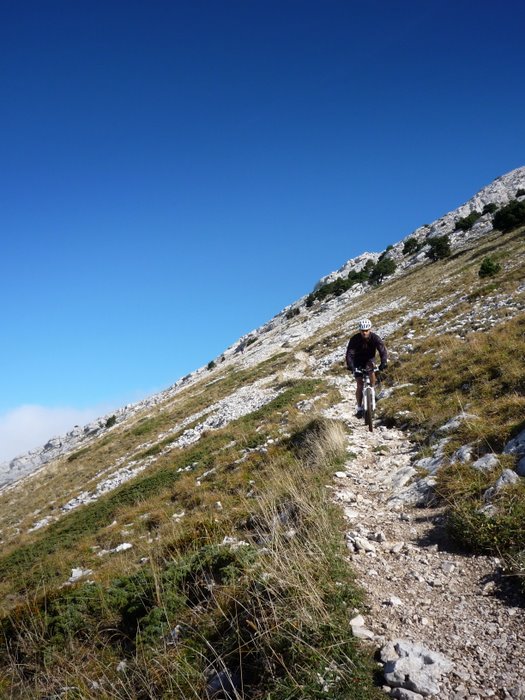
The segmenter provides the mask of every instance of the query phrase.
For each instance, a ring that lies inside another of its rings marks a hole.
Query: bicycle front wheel
[[[367,425],[370,432],[373,432],[373,416],[374,412],[373,405],[373,391],[371,387],[367,387],[365,391],[366,391],[365,409],[364,416],[365,424]]]

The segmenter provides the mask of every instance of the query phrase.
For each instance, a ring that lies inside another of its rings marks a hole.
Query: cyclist
[[[374,367],[374,359],[377,351],[379,353],[380,361],[379,369],[382,370],[386,368],[388,360],[387,350],[383,341],[377,334],[372,332],[372,323],[368,318],[364,318],[359,321],[359,332],[351,337],[346,350],[346,365],[349,370],[355,373],[356,369],[365,369],[369,371],[370,380],[372,385],[375,385],[376,379],[375,372],[372,371]],[[363,394],[363,379],[361,375],[355,374],[357,385],[356,392],[356,417],[361,418],[363,415],[362,400]]]

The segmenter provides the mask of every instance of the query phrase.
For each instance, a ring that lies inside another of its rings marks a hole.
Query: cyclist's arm
[[[386,366],[388,361],[388,355],[386,347],[382,339],[378,336],[376,336],[377,340],[376,342],[376,346],[380,356],[380,361],[382,365]]]
[[[353,372],[355,369],[355,349],[351,345],[351,341],[348,345],[346,353],[346,359],[345,357],[347,369]]]

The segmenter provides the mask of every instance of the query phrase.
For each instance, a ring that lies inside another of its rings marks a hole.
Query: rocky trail
[[[349,426],[348,457],[343,471],[337,472],[332,486],[334,499],[343,507],[348,526],[346,535],[349,552],[358,582],[366,593],[366,609],[357,611],[351,622],[354,634],[379,651],[385,679],[384,689],[391,697],[418,700],[423,697],[456,700],[464,698],[502,698],[525,699],[525,610],[517,592],[506,581],[498,560],[493,557],[467,555],[454,550],[446,535],[443,508],[432,505],[417,507],[409,505],[404,497],[410,487],[410,463],[416,451],[402,432],[379,425],[370,433],[361,421],[354,417],[354,386],[349,377],[337,379],[344,400],[327,411],[329,417],[341,419]]]

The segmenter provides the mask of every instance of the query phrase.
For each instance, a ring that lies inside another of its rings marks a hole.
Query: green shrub
[[[437,236],[430,239],[429,242],[430,249],[426,254],[433,262],[450,256],[451,252],[449,238],[446,234],[443,236]]]
[[[388,245],[384,251],[381,254],[378,260],[378,262],[381,261],[386,258],[387,255],[389,251],[393,249],[393,245]]]
[[[411,237],[405,241],[403,249],[403,255],[408,255],[412,254],[416,252],[420,249],[420,245],[416,239]]]
[[[516,200],[512,200],[509,204],[502,208],[494,215],[493,222],[494,228],[505,233],[525,224],[525,201],[519,202]]]
[[[472,211],[468,216],[458,219],[455,226],[455,230],[459,230],[466,231],[470,229],[474,224],[481,216],[481,213],[476,211]]]
[[[498,206],[494,203],[489,203],[485,205],[483,209],[482,214],[486,214],[489,213],[491,214],[498,210]]]
[[[494,259],[489,256],[483,260],[478,273],[479,277],[483,278],[487,277],[491,277],[501,271],[501,267]]]
[[[339,296],[356,284],[363,283],[369,281],[370,275],[375,266],[373,260],[368,260],[362,269],[358,271],[352,270],[349,272],[346,278],[339,278],[320,287],[320,288],[309,294],[306,300],[306,307],[311,307],[317,299],[321,301],[328,297],[335,296]]]
[[[348,273],[347,280],[353,285],[359,283],[363,283],[368,281],[371,273],[375,265],[373,260],[369,259],[364,266],[359,272],[354,270]]]
[[[291,319],[300,314],[300,309],[296,307],[295,308],[288,310],[285,315],[286,319],[290,320]]]
[[[115,425],[117,421],[117,420],[115,415],[111,415],[107,420],[105,426],[105,428],[109,428]]]
[[[371,284],[381,284],[384,278],[394,273],[396,269],[396,263],[392,259],[388,258],[380,259],[373,269],[370,275],[369,280]]]
[[[211,371],[211,370],[215,368],[216,364],[214,360],[213,360],[209,362],[207,366],[207,369]]]
[[[525,189],[521,188],[517,190],[515,196],[517,198],[523,196],[525,196]]]

